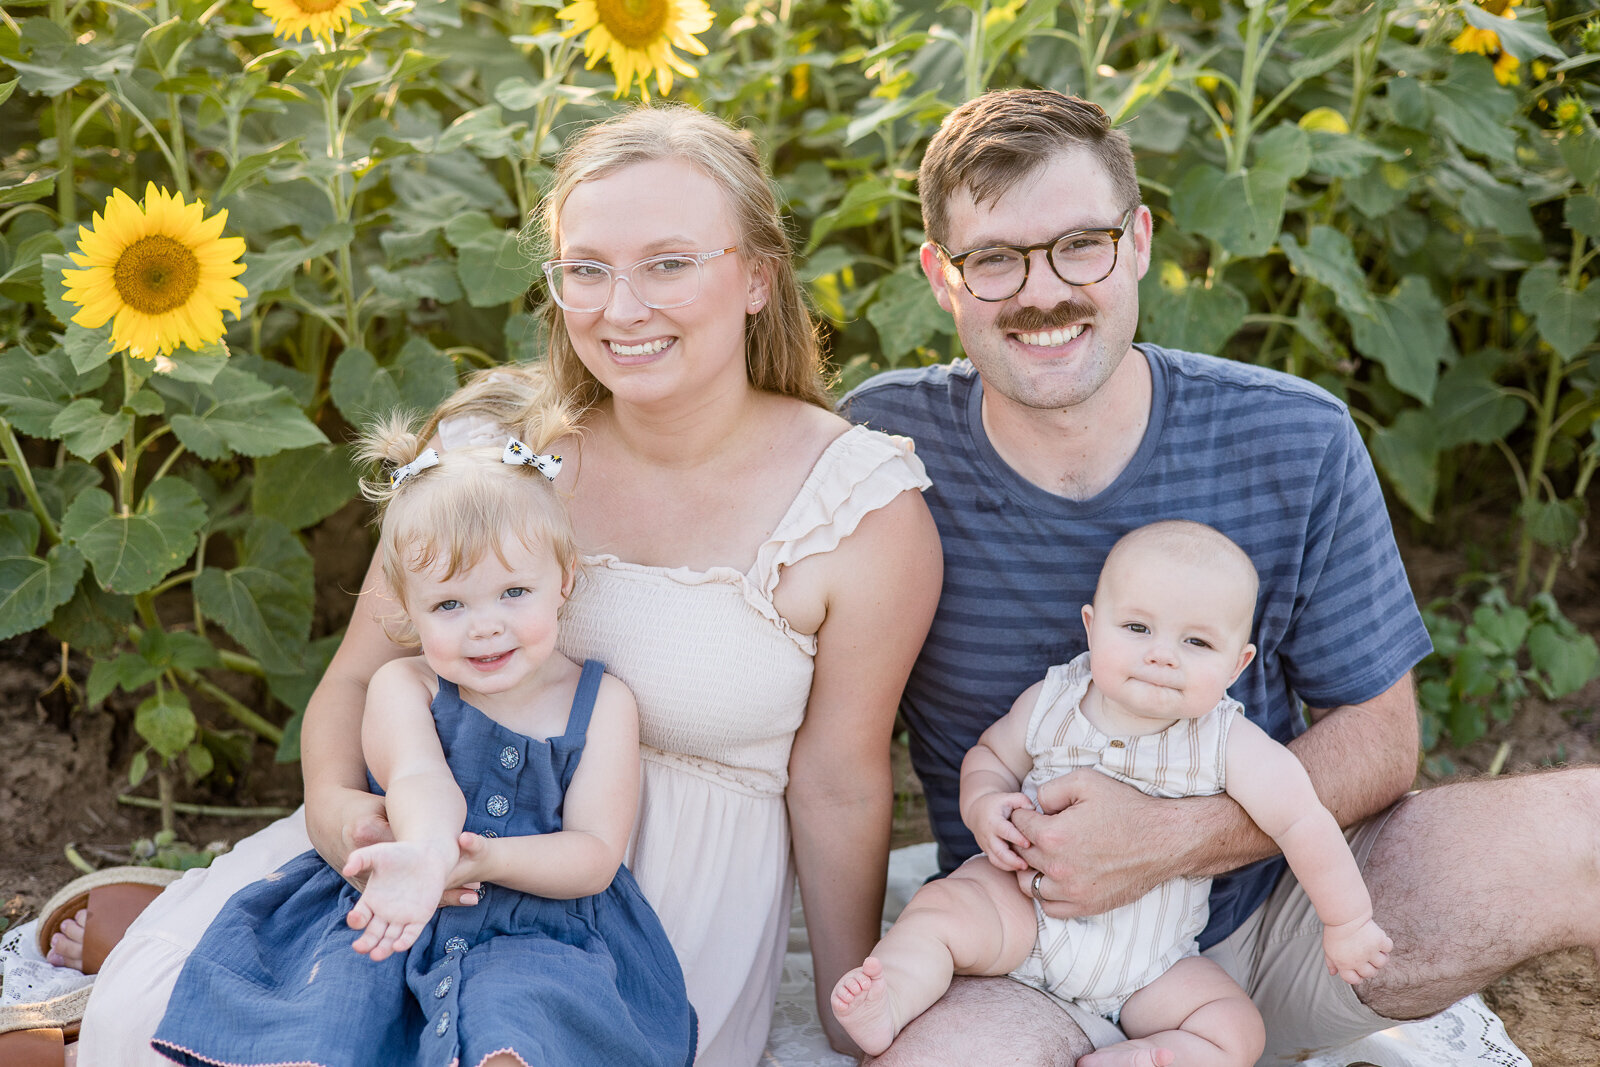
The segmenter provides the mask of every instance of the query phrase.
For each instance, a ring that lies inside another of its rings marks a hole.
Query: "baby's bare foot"
[[[1175,1053],[1169,1049],[1131,1041],[1116,1044],[1079,1058],[1076,1067],[1170,1067],[1175,1061]]]
[[[831,1006],[836,1017],[849,1035],[867,1054],[876,1055],[890,1047],[900,1028],[896,1023],[889,988],[884,978],[882,963],[875,957],[868,957],[860,967],[846,973],[835,986],[831,998]]]
[[[80,910],[73,916],[62,921],[57,933],[52,934],[49,951],[45,959],[53,966],[82,970],[83,964],[84,925],[87,921],[88,913],[86,908]]]

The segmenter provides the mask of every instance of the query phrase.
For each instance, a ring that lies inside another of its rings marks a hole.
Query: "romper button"
[[[1108,742],[1108,747],[1115,748],[1124,748],[1125,746],[1124,741],[1117,739],[1113,739]]]
[[[478,835],[485,838],[494,838],[498,837],[497,831],[489,830],[485,830]]]
[[[512,769],[516,767],[520,761],[520,754],[516,748],[508,745],[500,753],[499,760],[502,766],[506,769]]]
[[[510,811],[510,803],[507,797],[496,793],[486,800],[486,810],[492,817],[503,817]]]
[[[448,1028],[450,1019],[449,1011],[444,1011],[441,1015],[435,1028],[435,1032],[437,1036],[442,1036]]]
[[[434,992],[435,999],[442,999],[447,995],[453,983],[453,977],[448,975],[440,980]]]
[[[460,936],[453,936],[446,941],[445,946],[447,953],[466,952],[469,948],[469,944],[465,938]]]

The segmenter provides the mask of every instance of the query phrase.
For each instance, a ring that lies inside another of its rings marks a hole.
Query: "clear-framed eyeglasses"
[[[700,295],[704,263],[737,251],[737,245],[711,251],[666,253],[644,258],[622,269],[602,262],[583,259],[553,259],[543,263],[542,268],[552,297],[562,309],[580,313],[600,311],[608,305],[616,282],[626,281],[637,299],[648,308],[661,310],[682,307],[694,301]]]
[[[1090,228],[1071,231],[1045,242],[1028,246],[1001,245],[976,249],[954,256],[942,245],[935,243],[935,247],[960,274],[967,290],[977,299],[990,302],[1004,301],[1020,292],[1027,284],[1033,251],[1044,251],[1051,269],[1062,282],[1079,287],[1095,284],[1109,276],[1116,267],[1119,243],[1131,222],[1135,209],[1128,209],[1116,227]]]

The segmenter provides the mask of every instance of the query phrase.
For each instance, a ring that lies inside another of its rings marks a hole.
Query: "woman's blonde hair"
[[[561,243],[560,217],[568,197],[580,183],[605,177],[631,164],[661,160],[682,160],[705,174],[721,188],[738,226],[740,255],[764,275],[770,291],[763,308],[746,318],[745,336],[747,377],[755,388],[832,408],[823,375],[820,342],[794,269],[793,254],[780,214],[779,202],[749,134],[688,106],[639,107],[587,128],[564,147],[550,189],[537,211],[545,254],[558,255]],[[551,375],[558,390],[584,409],[607,396],[607,391],[581,363],[568,335],[561,310],[547,296],[542,312],[547,329]]]
[[[377,505],[381,530],[377,552],[385,582],[404,613],[412,609],[406,598],[407,575],[442,568],[447,579],[475,566],[491,552],[508,564],[503,546],[517,540],[531,551],[547,550],[557,559],[565,581],[576,575],[579,557],[569,515],[553,484],[536,467],[502,462],[504,443],[436,451],[437,464],[405,477],[398,485],[391,483],[391,472],[421,456],[427,438],[411,430],[409,420],[397,414],[374,427],[361,437],[356,454],[364,462],[382,464],[381,473],[362,482],[362,494]],[[416,645],[416,632],[407,614],[384,620],[392,639],[402,644]]]

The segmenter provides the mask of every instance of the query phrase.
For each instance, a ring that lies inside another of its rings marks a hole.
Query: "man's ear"
[[[1230,687],[1237,679],[1246,667],[1254,660],[1257,650],[1254,644],[1246,644],[1241,651],[1236,668],[1228,683]]]
[[[953,312],[951,295],[949,289],[949,282],[944,261],[937,249],[932,242],[925,242],[920,248],[920,265],[932,289],[937,302],[947,312]]]
[[[1142,279],[1150,267],[1153,232],[1153,217],[1148,207],[1141,204],[1136,210],[1130,224],[1131,235],[1133,239],[1136,258],[1136,277]]]
[[[1091,631],[1092,633],[1093,608],[1093,604],[1085,604],[1082,608],[1081,614],[1086,636],[1086,646],[1092,642]]]

